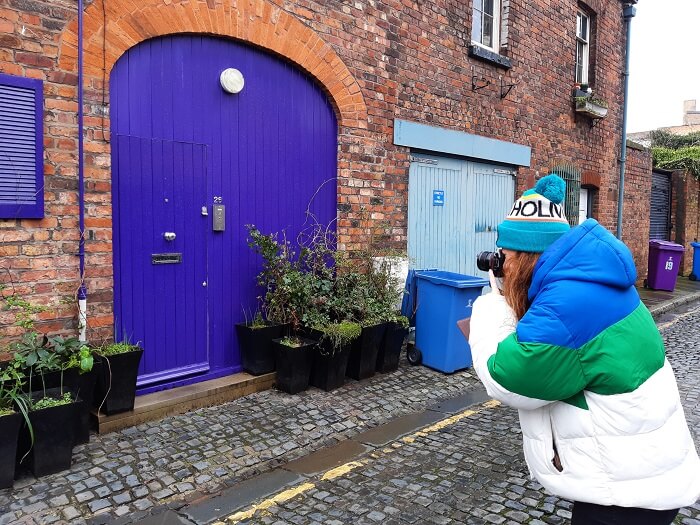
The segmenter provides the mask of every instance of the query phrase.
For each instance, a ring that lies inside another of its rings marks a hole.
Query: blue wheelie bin
[[[691,246],[693,249],[693,262],[692,271],[689,276],[689,280],[694,281],[698,280],[698,277],[700,277],[700,255],[699,251],[700,247],[700,243],[694,242],[690,242]]]
[[[473,302],[482,292],[483,287],[488,286],[489,282],[483,278],[438,270],[416,272],[417,295],[416,302],[416,315],[415,348],[419,353],[419,358],[425,366],[447,373],[451,373],[471,366],[472,360],[469,346],[456,324],[458,320],[470,317]]]

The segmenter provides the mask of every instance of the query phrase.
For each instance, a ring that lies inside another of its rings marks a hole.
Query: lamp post
[[[622,224],[626,157],[627,127],[627,103],[628,95],[629,67],[631,20],[636,14],[636,10],[635,5],[638,0],[622,0],[623,8],[623,15],[626,31],[626,45],[624,62],[623,81],[623,105],[622,122],[621,143],[620,166],[618,197],[617,224],[616,235],[618,239],[622,240]]]

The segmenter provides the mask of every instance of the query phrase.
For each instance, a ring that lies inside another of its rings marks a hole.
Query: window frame
[[[43,80],[21,77],[0,73],[0,85],[26,89],[34,91],[34,116],[35,160],[35,198],[33,203],[0,203],[0,219],[44,219],[44,176],[43,153]]]
[[[590,78],[591,22],[592,24],[592,16],[584,10],[579,7],[577,10],[576,21],[576,38],[575,61],[575,82],[582,84],[589,84]],[[579,44],[583,44],[583,56],[581,62],[582,67],[581,78],[579,78]],[[581,20],[586,19],[586,34],[582,35],[580,31],[582,25]]]
[[[492,30],[492,46],[488,46],[479,41],[474,39],[474,29],[476,26],[474,22],[477,13],[479,13],[482,18],[480,39],[483,37],[483,0],[482,1],[482,10],[478,10],[475,3],[472,5],[472,21],[471,42],[472,44],[488,50],[498,54],[499,52],[501,41],[502,6],[502,0],[492,0],[494,7]]]

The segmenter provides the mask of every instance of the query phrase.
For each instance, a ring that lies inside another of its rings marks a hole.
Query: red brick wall
[[[638,282],[642,281],[647,276],[648,249],[650,222],[651,175],[652,161],[650,153],[646,150],[628,147],[625,173],[624,192],[625,196],[623,206],[622,239],[632,252],[638,272]],[[610,230],[616,233],[616,225]],[[617,192],[614,192],[616,201],[617,203]]]
[[[672,196],[671,217],[672,227],[670,240],[684,246],[685,250],[681,267],[679,271],[680,275],[687,275],[691,272],[693,264],[693,249],[690,243],[697,242],[700,234],[698,221],[700,217],[698,200],[700,189],[700,184],[689,172],[677,171],[671,175]]]
[[[595,93],[609,101],[609,115],[594,125],[587,117],[577,117],[571,109],[577,1],[509,0],[507,48],[502,51],[514,64],[508,72],[467,56],[471,27],[471,2],[462,0],[357,2],[333,0],[111,0],[107,2],[106,55],[102,55],[103,37],[101,2],[92,2],[85,14],[86,130],[85,143],[87,284],[90,291],[90,330],[99,335],[110,335],[112,290],[109,120],[102,100],[109,100],[108,87],[102,80],[123,51],[147,38],[175,32],[198,32],[231,36],[270,49],[306,69],[325,87],[339,115],[339,234],[343,248],[359,248],[370,236],[384,247],[406,249],[408,150],[392,144],[394,118],[416,121],[532,146],[532,166],[519,172],[518,192],[526,186],[525,181],[546,173],[555,163],[570,162],[600,178],[601,189],[594,205],[596,217],[613,231],[616,223],[617,160],[619,148],[623,30],[620,3],[616,0],[598,0],[586,2],[596,13]],[[6,0],[0,4],[0,72],[45,79],[45,135],[46,217],[43,221],[0,220],[0,251],[5,281],[9,275],[38,301],[54,305],[42,328],[56,330],[76,327],[75,305],[60,302],[78,289],[77,230],[76,26],[74,0]],[[501,81],[516,86],[501,99]],[[0,331],[11,335],[6,316],[0,318]],[[488,87],[472,91],[472,77]],[[360,221],[363,206],[373,219]],[[632,182],[625,194],[634,199]]]

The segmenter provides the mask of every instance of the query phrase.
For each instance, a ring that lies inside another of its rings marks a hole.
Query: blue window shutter
[[[39,80],[11,76],[0,73],[0,219],[27,218],[44,218],[43,144],[43,82]]]

